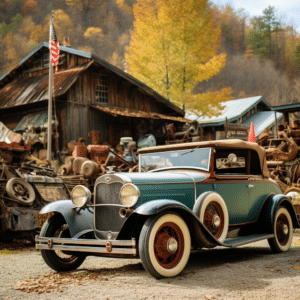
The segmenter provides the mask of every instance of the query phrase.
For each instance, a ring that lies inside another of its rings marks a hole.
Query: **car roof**
[[[138,150],[138,154],[143,154],[159,152],[175,150],[180,150],[198,148],[204,148],[208,147],[218,149],[245,149],[254,150],[259,156],[262,173],[264,177],[269,177],[269,172],[267,167],[265,151],[263,148],[256,143],[246,142],[242,140],[236,139],[229,139],[225,140],[221,140],[207,141],[199,142],[185,143],[165,145],[160,146],[143,148]]]

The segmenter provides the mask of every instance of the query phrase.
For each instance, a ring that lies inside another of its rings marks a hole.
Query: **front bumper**
[[[116,256],[128,256],[137,257],[137,252],[136,241],[134,237],[130,240],[108,240],[86,239],[64,238],[55,238],[35,236],[36,245],[36,249],[43,250],[56,250],[65,251],[80,252],[91,253],[91,255]]]

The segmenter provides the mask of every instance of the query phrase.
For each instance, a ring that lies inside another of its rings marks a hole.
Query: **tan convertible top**
[[[229,140],[220,140],[208,141],[188,143],[175,144],[144,148],[138,150],[138,154],[142,154],[167,151],[176,150],[180,150],[198,148],[203,148],[210,147],[218,149],[248,149],[256,151],[259,157],[260,161],[261,170],[264,177],[269,177],[269,172],[267,166],[266,159],[265,150],[256,143],[246,142],[242,140],[236,139],[231,139]]]

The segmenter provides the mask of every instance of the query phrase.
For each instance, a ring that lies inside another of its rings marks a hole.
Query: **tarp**
[[[12,143],[13,142],[20,143],[22,139],[22,135],[14,132],[9,129],[1,122],[0,123],[0,142]]]

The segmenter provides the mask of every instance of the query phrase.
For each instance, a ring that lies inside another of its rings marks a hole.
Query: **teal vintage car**
[[[140,258],[145,269],[156,278],[176,276],[183,270],[188,261],[191,249],[212,248],[217,246],[235,247],[257,241],[267,239],[272,250],[279,253],[289,250],[292,242],[293,228],[300,228],[299,215],[296,214],[290,197],[283,195],[279,186],[269,177],[264,150],[255,143],[249,143],[239,140],[216,141],[189,143],[139,149],[139,173],[115,173],[111,171],[100,177],[95,181],[93,200],[90,192],[85,186],[78,186],[73,189],[70,200],[57,201],[46,206],[40,211],[41,215],[48,213],[53,215],[42,227],[40,235],[36,237],[36,248],[40,249],[45,262],[55,271],[65,271],[75,269],[81,265],[87,255],[99,256]]]

